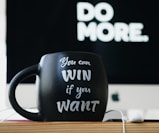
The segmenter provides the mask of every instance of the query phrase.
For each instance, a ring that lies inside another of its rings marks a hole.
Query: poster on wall
[[[159,82],[159,53],[158,28],[159,20],[157,14],[157,1],[131,0],[89,0],[85,1],[81,0],[64,0],[48,1],[36,0],[32,1],[22,0],[7,0],[7,82],[9,83],[13,76],[22,69],[31,65],[38,63],[42,55],[62,51],[85,51],[97,53],[102,57],[108,77],[108,82],[113,84],[117,83],[128,84],[126,83],[143,84],[151,83],[158,84]],[[31,78],[23,82],[33,82]]]

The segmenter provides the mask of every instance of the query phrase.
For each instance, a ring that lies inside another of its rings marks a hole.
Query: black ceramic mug
[[[103,65],[101,58],[97,55],[93,53],[85,52],[59,52],[57,53],[47,54],[42,57],[39,64],[26,68],[21,71],[15,75],[10,84],[9,93],[9,100],[14,109],[21,115],[31,120],[36,121],[102,121],[104,116],[107,104],[108,94],[108,84],[104,66]],[[38,112],[34,113],[27,111],[19,105],[16,99],[15,92],[17,85],[24,79],[32,75],[37,75],[38,93]]]

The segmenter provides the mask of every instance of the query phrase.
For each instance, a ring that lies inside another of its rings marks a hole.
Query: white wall
[[[6,88],[6,43],[5,45],[6,41],[5,43],[6,35],[6,10],[5,11],[6,7],[6,1],[4,0],[0,0],[0,109],[5,108],[5,103],[4,101],[6,97],[5,98]]]

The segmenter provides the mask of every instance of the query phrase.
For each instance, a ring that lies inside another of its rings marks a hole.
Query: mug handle
[[[28,67],[22,70],[16,74],[13,78],[10,83],[9,92],[9,100],[13,108],[21,115],[31,120],[36,121],[42,121],[42,117],[39,112],[35,113],[29,112],[23,109],[18,103],[16,99],[15,92],[17,85],[24,79],[33,75],[38,75],[39,65],[35,65]]]

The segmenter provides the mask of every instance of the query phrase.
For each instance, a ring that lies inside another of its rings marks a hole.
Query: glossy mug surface
[[[9,91],[9,100],[13,108],[21,115],[31,120],[36,121],[102,121],[104,116],[107,104],[108,94],[108,84],[104,66],[100,56],[93,53],[85,52],[60,52],[54,53],[44,55],[41,59],[39,64],[34,65],[24,69],[16,74],[11,81]],[[24,79],[32,75],[37,75],[38,101],[38,112],[34,113],[27,111],[19,105],[15,95],[16,88],[19,83]]]

